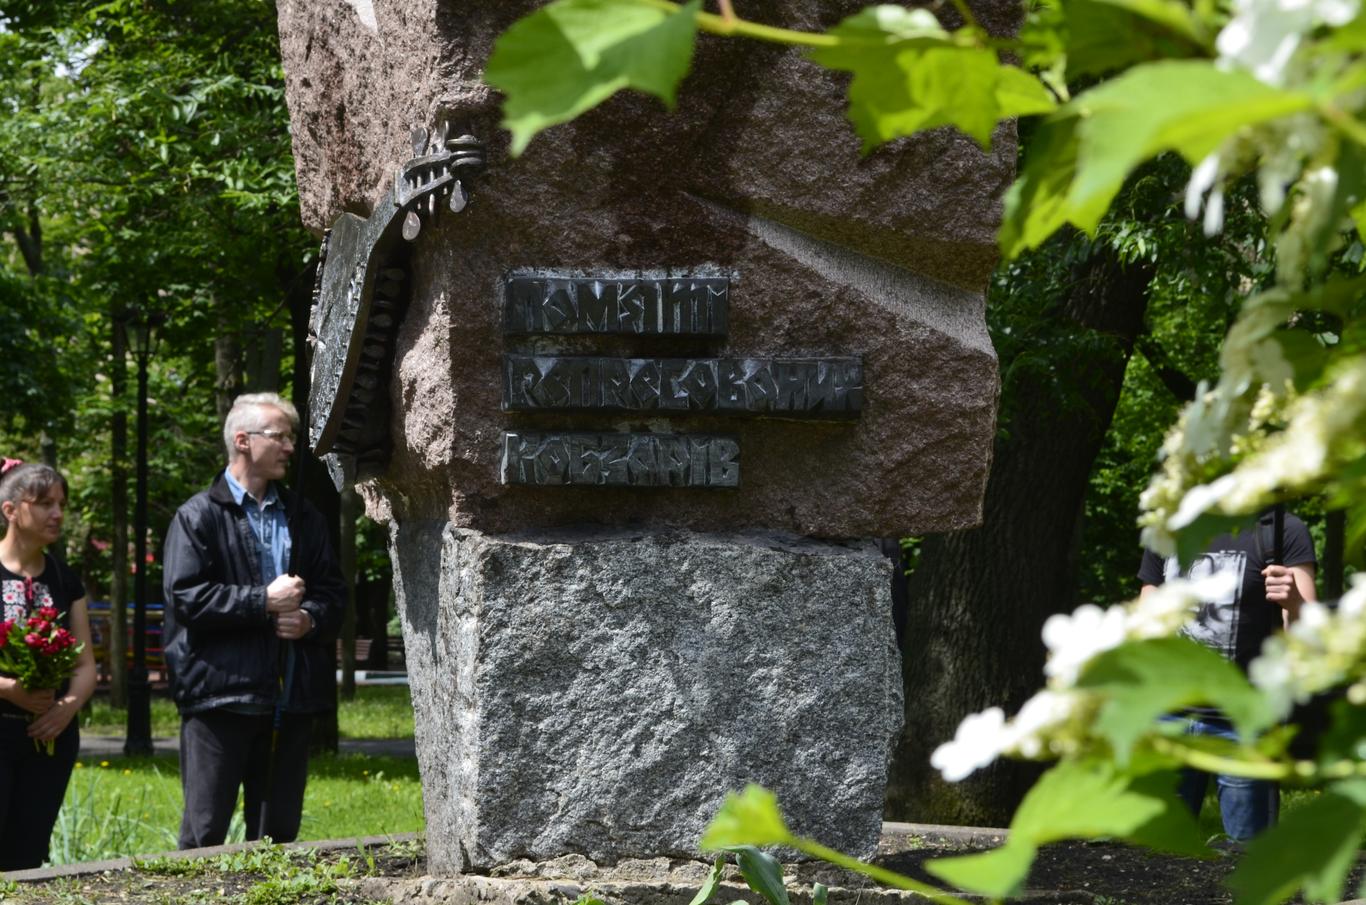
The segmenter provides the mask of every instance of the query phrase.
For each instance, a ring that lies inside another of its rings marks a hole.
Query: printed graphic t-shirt
[[[1158,585],[1177,577],[1201,578],[1230,571],[1240,578],[1223,598],[1204,602],[1183,633],[1219,653],[1243,669],[1259,654],[1264,640],[1282,627],[1282,607],[1267,601],[1262,573],[1273,554],[1273,541],[1268,519],[1235,534],[1217,536],[1183,576],[1175,556],[1164,559],[1150,551],[1144,552],[1138,578],[1144,585]],[[1317,564],[1312,541],[1305,525],[1297,516],[1287,513],[1284,519],[1283,561],[1288,566]]]
[[[72,603],[86,595],[80,579],[74,571],[45,554],[43,572],[33,579],[11,572],[0,563],[0,603],[3,607],[3,619],[18,621],[26,620],[31,613],[44,606],[52,606],[62,614],[59,624],[69,629],[69,612]],[[27,715],[26,711],[8,701],[0,700],[0,713]]]

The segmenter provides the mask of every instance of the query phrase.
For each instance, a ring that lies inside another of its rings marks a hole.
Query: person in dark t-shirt
[[[78,713],[94,691],[96,678],[84,589],[77,575],[44,549],[60,539],[67,496],[66,480],[48,465],[5,460],[0,466],[0,600],[4,620],[23,625],[31,618],[43,620],[49,628],[37,627],[32,630],[46,633],[54,623],[82,645],[71,677],[57,688],[27,688],[14,676],[0,676],[0,871],[38,868],[48,856],[50,838],[79,749]]]
[[[1246,672],[1248,665],[1259,653],[1266,638],[1296,620],[1302,603],[1316,599],[1315,582],[1316,561],[1312,541],[1302,520],[1289,513],[1284,514],[1281,563],[1273,562],[1276,545],[1272,513],[1267,511],[1240,533],[1219,535],[1183,574],[1175,557],[1165,559],[1145,550],[1138,574],[1144,594],[1175,577],[1202,578],[1226,572],[1236,577],[1230,589],[1221,599],[1205,601],[1182,634],[1214,650]],[[1219,774],[1215,778],[1225,832],[1232,838],[1243,842],[1277,821],[1279,802],[1278,785],[1272,782]],[[1184,713],[1189,733],[1238,739],[1232,725],[1216,708],[1194,708]],[[1203,802],[1210,774],[1190,768],[1183,770],[1178,793],[1197,816]]]

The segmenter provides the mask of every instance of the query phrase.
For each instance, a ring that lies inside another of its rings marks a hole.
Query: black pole
[[[137,351],[137,427],[136,475],[134,529],[135,535],[135,600],[133,626],[133,663],[128,675],[128,717],[124,753],[128,756],[150,756],[153,752],[151,733],[150,692],[146,662],[147,555],[148,428],[148,359],[150,354],[151,324],[145,321],[141,326],[142,340]]]
[[[1277,503],[1273,508],[1273,552],[1272,563],[1278,565],[1284,565],[1284,527],[1285,503]]]

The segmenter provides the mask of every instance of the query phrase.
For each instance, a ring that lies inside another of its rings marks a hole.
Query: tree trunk
[[[128,493],[128,425],[125,404],[127,377],[127,343],[126,322],[122,311],[116,310],[113,317],[112,347],[110,377],[113,399],[111,433],[111,498],[113,528],[109,623],[109,654],[111,707],[123,710],[127,705],[127,662],[126,653],[128,642],[126,610],[128,597],[129,557]]]
[[[278,326],[254,330],[250,335],[252,340],[246,351],[247,368],[245,386],[245,392],[278,392],[280,388],[282,355],[283,332]]]
[[[30,201],[27,206],[26,225],[15,224],[12,228],[13,235],[30,276],[37,276],[43,273],[45,268],[43,256],[43,239],[40,212],[36,201]]]
[[[233,401],[242,391],[243,380],[242,369],[242,352],[238,334],[230,332],[225,319],[218,335],[214,337],[215,383],[215,395],[218,416],[220,423],[225,420]]]
[[[355,679],[356,663],[355,649],[357,612],[356,537],[356,520],[360,512],[361,503],[358,495],[352,487],[341,492],[340,543],[339,556],[340,566],[347,585],[347,603],[341,631],[341,650],[342,654],[340,696],[342,700],[354,700],[356,691]]]
[[[1078,529],[1090,470],[1111,421],[1135,337],[1142,328],[1150,270],[1120,265],[1106,249],[1098,248],[1072,271],[1071,289],[1056,315],[1081,333],[1096,331],[1112,341],[1079,343],[1055,369],[1015,368],[1003,397],[1011,402],[997,439],[980,528],[926,538],[908,588],[908,617],[902,664],[907,703],[905,727],[894,757],[888,791],[888,818],[937,823],[1004,826],[1039,771],[1035,766],[1004,761],[958,784],[945,783],[928,763],[935,746],[952,738],[962,717],[997,704],[1012,714],[1042,683],[1043,649],[1039,631],[1048,615],[1073,608],[1078,576]],[[1081,398],[1063,406],[1052,394],[1062,368]]]
[[[41,430],[39,442],[42,463],[55,470],[58,470],[58,458],[56,440],[45,430]],[[67,564],[66,549],[67,544],[64,533],[57,541],[48,547],[48,553],[60,563]]]

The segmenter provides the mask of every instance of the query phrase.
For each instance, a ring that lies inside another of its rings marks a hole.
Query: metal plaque
[[[509,411],[619,411],[687,414],[710,413],[812,418],[856,418],[862,408],[863,374],[860,358],[633,358],[505,354],[503,372],[503,409]]]
[[[396,322],[395,310],[405,272],[389,265],[388,257],[399,237],[410,242],[419,234],[424,219],[435,218],[442,209],[457,213],[468,204],[467,182],[484,168],[483,144],[469,134],[449,139],[445,123],[429,134],[423,127],[412,131],[413,156],[395,175],[391,192],[366,219],[344,212],[333,225],[324,243],[310,324],[312,351],[308,439],[314,454],[321,456],[331,451],[364,457],[375,439],[366,433],[373,413],[369,406],[380,394],[389,376],[384,371],[391,354]]]
[[[590,278],[514,275],[505,281],[504,326],[508,334],[611,334],[681,336],[725,336],[728,324],[729,278],[712,276],[622,277]]]
[[[740,483],[740,449],[736,437],[723,435],[604,432],[507,432],[503,435],[502,480],[504,484],[552,486],[736,488]]]

